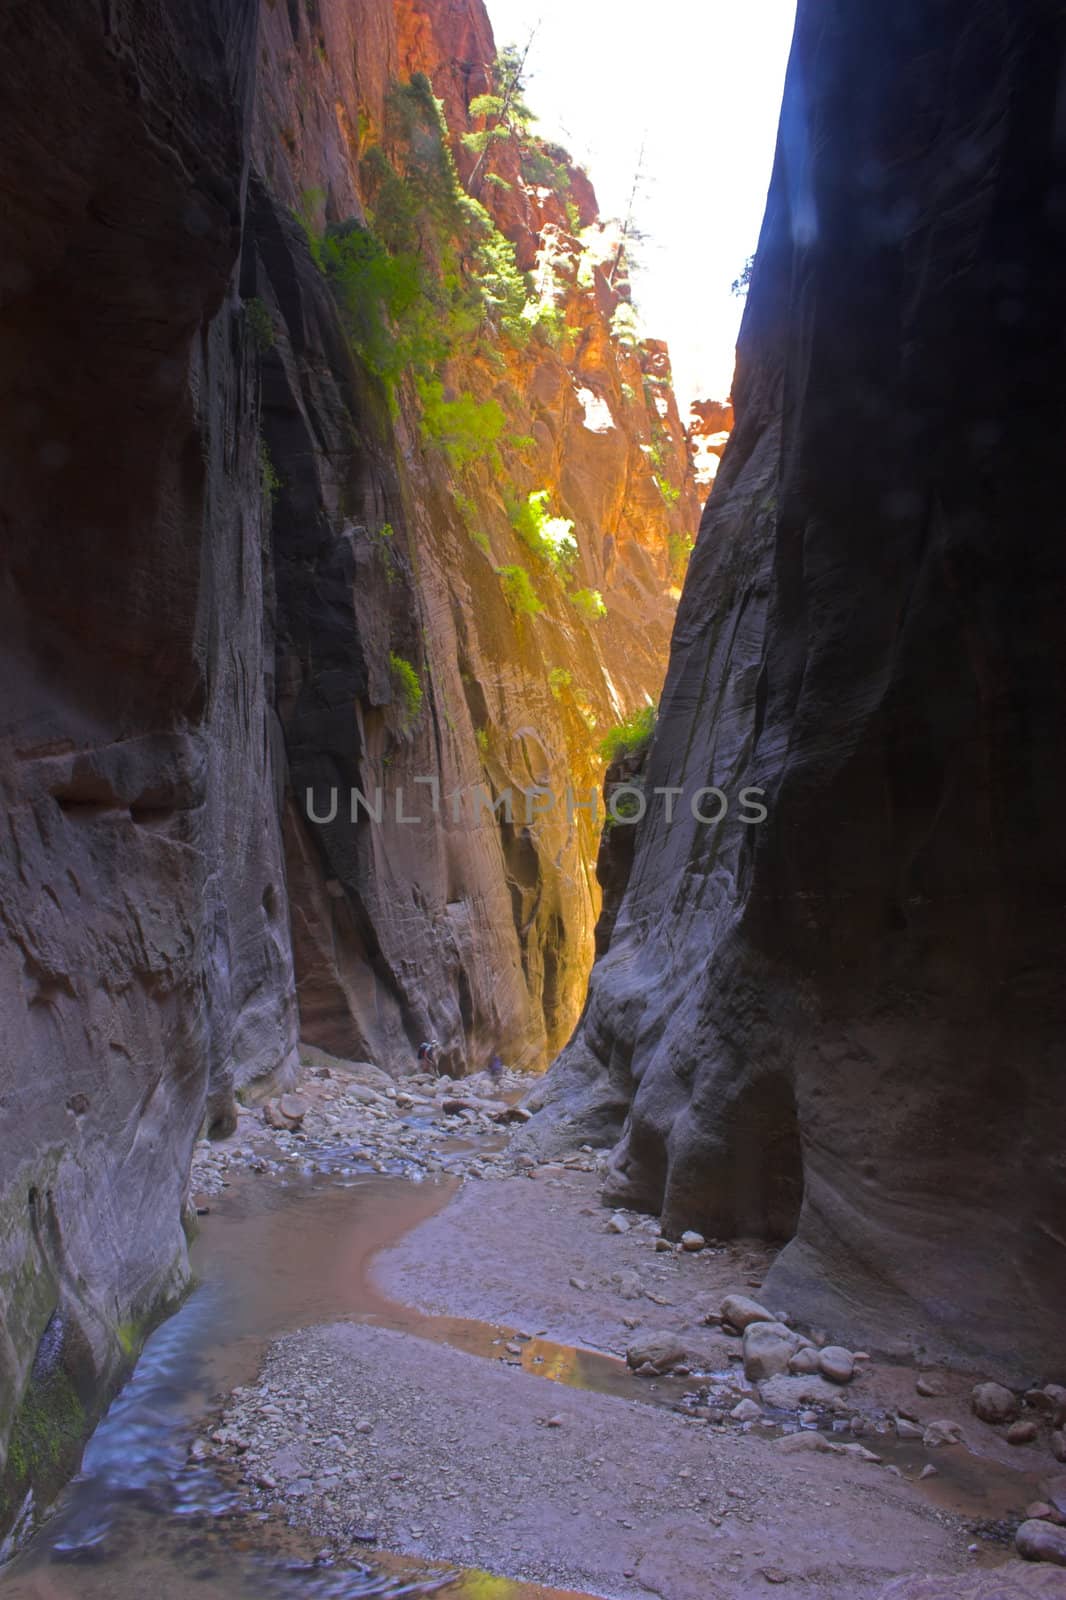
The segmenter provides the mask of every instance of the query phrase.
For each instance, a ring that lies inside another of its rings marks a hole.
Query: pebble
[[[588,1282],[576,1276],[572,1276],[569,1280],[569,1285],[573,1288],[582,1292],[587,1292],[590,1286]]]
[[[734,1419],[744,1422],[758,1419],[763,1416],[762,1408],[754,1401],[746,1398],[740,1401],[732,1410],[730,1414]]]
[[[607,1231],[614,1234],[624,1234],[630,1232],[630,1224],[626,1218],[618,1212],[610,1217],[607,1224]]]
[[[917,1379],[915,1387],[918,1394],[926,1398],[941,1398],[942,1391],[935,1379],[923,1374]]]
[[[684,1251],[694,1253],[704,1249],[706,1241],[702,1234],[693,1230],[686,1230],[681,1236],[680,1243]]]
[[[924,1466],[919,1474],[919,1479],[924,1481],[940,1475],[938,1470],[931,1462]]]
[[[1006,1436],[1007,1442],[1013,1446],[1021,1446],[1029,1444],[1036,1440],[1038,1433],[1037,1425],[1032,1420],[1020,1420],[1015,1422],[1008,1428]]]
[[[660,1236],[655,1238],[654,1243],[654,1251],[658,1253],[672,1253],[673,1247],[670,1241]]]
[[[902,1417],[897,1417],[895,1421],[895,1430],[898,1438],[902,1440],[922,1440],[924,1433],[922,1426]]]

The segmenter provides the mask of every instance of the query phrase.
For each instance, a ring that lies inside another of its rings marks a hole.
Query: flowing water
[[[198,1285],[180,1311],[151,1336],[131,1378],[87,1445],[80,1472],[27,1549],[0,1574],[0,1600],[251,1600],[337,1600],[432,1593],[444,1586],[458,1600],[548,1600],[559,1593],[536,1585],[387,1556],[339,1567],[324,1565],[305,1537],[247,1512],[208,1464],[189,1459],[197,1427],[231,1388],[254,1379],[267,1344],[288,1330],[321,1322],[355,1317],[511,1364],[563,1384],[655,1403],[673,1402],[686,1387],[681,1380],[662,1380],[652,1391],[615,1358],[473,1320],[430,1316],[382,1297],[369,1278],[370,1258],[441,1208],[456,1189],[452,1178],[415,1184],[401,1177],[363,1175],[339,1181],[321,1178],[277,1185],[248,1178],[232,1186],[204,1223],[191,1255]]]
[[[432,1593],[443,1588],[458,1600],[556,1600],[560,1592],[479,1573],[383,1555],[332,1565],[305,1536],[245,1508],[207,1463],[190,1458],[189,1448],[199,1428],[233,1386],[254,1380],[267,1344],[288,1330],[353,1317],[519,1366],[548,1380],[653,1404],[677,1405],[693,1379],[638,1380],[617,1359],[550,1341],[537,1331],[504,1329],[471,1320],[425,1314],[387,1300],[374,1286],[368,1272],[371,1256],[438,1211],[456,1189],[453,1178],[424,1182],[367,1174],[338,1180],[321,1177],[285,1184],[242,1178],[205,1220],[192,1254],[198,1285],[181,1310],[151,1336],[130,1380],[87,1445],[80,1472],[24,1553],[0,1574],[0,1600],[339,1600]],[[992,1517],[1019,1499],[1019,1474],[995,1474],[963,1452],[952,1452],[930,1493],[946,1507]]]

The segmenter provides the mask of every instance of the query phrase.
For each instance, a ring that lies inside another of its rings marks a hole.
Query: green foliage
[[[671,576],[680,581],[684,574],[695,543],[689,534],[670,534],[668,541],[668,549],[670,564]]]
[[[446,400],[440,379],[419,380],[415,384],[422,404],[421,428],[423,440],[444,450],[453,469],[459,471],[473,462],[487,458],[498,471],[501,465],[497,445],[506,423],[505,413],[496,401],[478,402],[469,392],[463,392],[454,400]]]
[[[395,533],[391,523],[387,522],[372,536],[379,553],[387,580],[391,586],[400,577],[400,570],[395,551]]]
[[[665,477],[656,475],[655,479],[656,485],[665,503],[669,506],[675,506],[680,501],[681,490],[669,482]]]
[[[598,621],[607,615],[607,609],[599,590],[583,588],[570,593],[568,598],[578,611],[589,621]]]
[[[275,343],[275,331],[269,309],[264,301],[258,297],[253,297],[244,303],[244,311],[250,335],[257,350],[262,353],[273,347]]]
[[[565,668],[556,667],[549,670],[548,681],[550,691],[556,700],[561,699],[563,690],[570,686],[572,679],[570,672]]]
[[[394,692],[403,709],[404,732],[408,731],[417,720],[422,708],[424,695],[422,685],[417,671],[413,665],[403,657],[395,653],[389,653],[389,668]]]
[[[548,515],[549,490],[531,492],[524,501],[510,501],[508,505],[512,526],[519,537],[531,552],[555,571],[565,573],[569,571],[578,555],[578,546],[573,534],[574,524],[572,520]]]
[[[484,755],[487,754],[489,747],[489,736],[487,728],[482,727],[476,730],[475,736],[479,751]]]
[[[515,616],[534,616],[542,612],[544,608],[528,574],[523,567],[516,565],[496,567],[507,602]]]
[[[324,207],[326,198],[325,191],[320,188],[310,188],[302,191],[300,204],[294,211],[295,220],[299,223],[304,233],[312,258],[321,270],[325,270],[322,256],[321,243],[322,230],[319,224],[319,215]]]
[[[360,164],[368,195],[369,227],[352,220],[319,232],[314,225],[320,208],[320,191],[307,191],[297,215],[307,235],[313,257],[331,282],[353,348],[369,371],[380,380],[392,405],[405,372],[431,385],[447,361],[464,348],[495,355],[500,337],[517,346],[529,339],[530,323],[525,313],[529,292],[526,278],[517,266],[514,247],[495,225],[485,208],[463,190],[450,148],[442,108],[424,74],[415,74],[407,84],[394,84],[386,105],[386,144],[370,146]]]
[[[274,465],[266,440],[260,434],[259,441],[259,457],[260,479],[262,493],[265,500],[272,504],[277,497],[282,485],[282,480]]]
[[[657,711],[653,704],[645,704],[627,717],[607,734],[600,744],[599,752],[604,760],[609,764],[619,759],[637,755],[649,744],[655,729]]]
[[[513,434],[508,437],[508,444],[514,449],[524,453],[533,449],[536,447],[536,439],[531,435],[527,434],[523,435]]]

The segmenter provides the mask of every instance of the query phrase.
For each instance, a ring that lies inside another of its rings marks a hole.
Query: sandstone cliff
[[[425,7],[412,0],[209,0],[112,8],[45,0],[5,15],[0,151],[9,235],[0,269],[0,372],[5,387],[3,648],[9,713],[0,759],[7,830],[0,851],[0,1110],[0,1525],[32,1484],[46,1495],[73,1463],[87,1424],[148,1323],[186,1276],[181,1207],[196,1130],[229,1125],[236,1091],[292,1070],[300,1016],[308,1039],[402,1070],[423,1035],[436,1032],[455,1071],[497,1049],[531,1066],[566,1039],[581,1003],[598,903],[592,871],[598,830],[584,812],[404,824],[429,789],[578,788],[599,786],[602,732],[658,691],[696,501],[664,350],[634,336],[623,261],[585,177],[526,125],[499,137],[479,173],[474,145],[502,119],[470,105],[500,85],[490,27],[480,3]],[[347,791],[384,791],[382,823],[350,822]],[[341,792],[336,824],[308,823],[306,789]],[[414,227],[417,247],[406,251],[383,217]],[[426,329],[443,309],[447,344]]]
[[[598,829],[586,812],[567,813],[568,784],[585,799],[603,771],[596,745],[618,717],[656,695],[698,503],[664,347],[635,337],[618,237],[599,221],[591,185],[560,151],[520,124],[476,153],[477,135],[501,121],[479,110],[494,87],[495,47],[481,3],[442,8],[380,1],[358,7],[322,6],[296,31],[280,9],[262,14],[250,237],[242,290],[269,318],[269,347],[263,351],[263,440],[278,482],[272,517],[278,574],[279,702],[293,776],[287,840],[303,1037],[342,1054],[405,1062],[418,1038],[436,1034],[455,1071],[499,1048],[513,1061],[534,1067],[565,1042],[582,1004],[598,904],[592,872]],[[385,277],[383,305],[415,240],[433,330],[418,322],[418,305],[374,325],[368,251]],[[408,814],[428,815],[428,775],[464,797],[460,822],[432,828],[397,821],[400,791]],[[383,822],[353,825],[346,802],[352,788],[383,797]],[[335,787],[342,801],[332,825],[308,825],[305,800]],[[480,787],[493,802],[514,791],[515,821],[492,825],[473,797]],[[546,789],[556,804],[529,827],[519,789]],[[474,293],[491,303],[479,331],[459,326]],[[570,524],[569,561],[555,563],[545,536]]]
[[[950,3],[897,16],[801,0],[773,181],[738,353],[735,428],[701,527],[677,621],[659,726],[645,774],[647,787],[719,785],[734,801],[726,822],[702,828],[681,801],[669,827],[660,798],[641,827],[626,891],[580,1027],[539,1094],[548,1106],[531,1126],[541,1147],[594,1135],[615,1145],[609,1197],[662,1212],[668,1227],[790,1239],[766,1285],[772,1303],[866,1345],[998,1363],[1001,1372],[1063,1376],[1066,1266],[1065,1080],[1058,1057],[1063,1019],[1063,546],[1057,532],[1066,401],[1061,29],[1044,7]],[[767,789],[767,823],[745,827],[735,798],[746,783]]]

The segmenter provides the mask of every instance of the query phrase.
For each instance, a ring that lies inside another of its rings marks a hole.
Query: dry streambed
[[[267,1177],[320,1171],[346,1181],[368,1166],[417,1178],[449,1170],[467,1180],[453,1202],[377,1259],[378,1307],[358,1321],[301,1329],[272,1346],[257,1381],[237,1387],[194,1450],[226,1467],[250,1509],[310,1531],[338,1555],[383,1548],[606,1595],[660,1594],[666,1600],[747,1596],[765,1589],[826,1598],[878,1595],[895,1576],[923,1569],[955,1587],[892,1591],[913,1596],[1066,1595],[1066,1571],[1007,1558],[1018,1527],[1026,1555],[1054,1558],[1066,1501],[1050,1450],[1059,1421],[1055,1391],[1015,1398],[995,1425],[973,1417],[968,1386],[953,1376],[885,1366],[833,1344],[828,1330],[795,1330],[785,1308],[762,1306],[757,1297],[770,1256],[757,1242],[665,1241],[652,1219],[605,1211],[597,1204],[599,1157],[588,1149],[543,1166],[504,1147],[519,1080],[394,1083],[371,1067],[333,1067],[308,1080],[298,1098],[244,1116],[233,1139],[199,1150],[194,1175],[201,1210],[243,1168]]]

